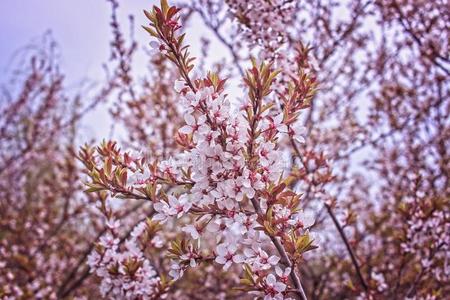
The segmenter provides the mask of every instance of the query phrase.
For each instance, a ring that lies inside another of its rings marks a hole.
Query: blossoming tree
[[[107,79],[90,105],[81,110],[80,97],[67,97],[59,69],[44,58],[39,65],[32,58],[18,93],[4,93],[7,105],[0,117],[0,197],[0,297],[7,299],[94,299],[444,299],[449,292],[449,149],[449,99],[448,15],[445,2],[412,0],[364,1],[214,0],[182,1],[174,7],[164,0],[143,15],[148,20],[141,30],[149,34],[149,69],[144,78],[137,78],[134,62],[140,41],[124,36],[116,13],[118,1],[109,0],[113,9],[111,25],[113,37]],[[105,105],[108,98],[114,125],[125,130],[125,138],[119,141],[105,140],[97,146],[84,145],[75,156],[75,138],[81,116],[93,106]],[[210,31],[201,40],[201,60],[191,56],[189,21],[195,17]],[[205,59],[220,56],[209,51],[210,39],[222,45],[227,57],[211,63]],[[82,194],[81,180],[87,185]]]
[[[292,182],[296,180],[295,167],[283,158],[283,146],[303,140],[297,120],[302,109],[307,108],[315,90],[314,80],[302,68],[282,88],[281,101],[275,101],[271,89],[280,72],[275,70],[272,65],[254,61],[243,79],[247,93],[243,102],[234,107],[224,91],[225,81],[214,73],[208,73],[205,78],[192,79],[190,75],[194,59],[190,56],[179,21],[179,9],[162,0],[161,6],[145,13],[151,24],[143,28],[154,38],[151,44],[178,68],[181,79],[174,82],[185,123],[178,131],[176,138],[181,151],[164,160],[134,156],[117,148],[115,143],[108,142],[95,149],[84,147],[79,155],[87,169],[91,180],[88,191],[101,193],[101,210],[108,222],[109,232],[101,240],[88,262],[102,280],[102,294],[119,298],[158,297],[168,292],[184,274],[199,265],[219,264],[224,271],[244,269],[239,283],[228,285],[242,292],[258,293],[268,299],[280,299],[295,296],[306,299],[297,266],[302,263],[304,253],[315,248],[314,239],[308,230],[315,222],[301,207],[301,196],[292,187]],[[154,214],[136,227],[122,250],[119,246],[116,231],[119,224],[114,216],[114,210],[106,198],[107,191],[115,197],[147,200],[153,202]],[[172,240],[165,243],[165,249],[160,249],[158,232],[174,226],[181,229]],[[162,260],[157,267],[146,253],[152,251],[165,253],[170,262]],[[164,265],[170,266],[169,274],[164,274]]]

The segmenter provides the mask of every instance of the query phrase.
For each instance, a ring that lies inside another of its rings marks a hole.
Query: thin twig
[[[352,264],[353,264],[357,274],[359,280],[365,291],[368,292],[368,286],[363,277],[358,262],[354,253],[350,245],[343,229],[333,212],[331,207],[327,204],[325,204],[328,213],[332,219],[344,243],[351,258]]]
[[[361,284],[366,292],[368,292],[368,286],[362,275],[362,273],[359,265],[355,255],[350,245],[343,229],[333,212],[331,208],[328,204],[324,203],[329,216],[332,218],[333,222],[341,237],[351,258],[352,263],[357,274],[357,276]],[[295,152],[297,156],[301,159],[300,151],[299,150],[294,140],[291,137],[291,143]]]

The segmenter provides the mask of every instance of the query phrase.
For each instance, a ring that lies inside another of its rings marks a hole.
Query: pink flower
[[[262,143],[259,148],[259,150],[260,162],[263,167],[267,167],[271,165],[277,158],[277,154],[274,150],[275,146],[273,143],[267,142],[266,143]]]
[[[193,268],[197,266],[197,263],[195,259],[197,258],[197,256],[196,254],[191,252],[192,253],[187,253],[180,256],[180,259],[183,261],[189,261],[189,264],[191,268]]]
[[[168,177],[172,179],[176,179],[176,177],[178,174],[179,173],[177,169],[177,163],[174,159],[170,158],[169,159],[162,161],[161,162],[159,165],[159,169],[162,174],[163,172],[163,175]]]
[[[275,255],[270,256],[265,251],[258,247],[257,249],[253,249],[247,248],[244,251],[245,256],[247,257],[249,262],[252,266],[254,270],[265,270],[269,269],[273,266],[277,265],[280,259],[279,257]]]
[[[170,268],[169,275],[170,276],[175,280],[176,280],[182,277],[184,273],[184,269],[180,266],[180,264],[174,261],[173,260]]]
[[[236,232],[240,234],[244,234],[248,232],[252,233],[254,232],[254,228],[259,224],[256,222],[257,216],[256,214],[250,215],[246,215],[242,213],[237,213],[234,218],[235,222],[233,224],[233,228],[234,232]]]
[[[279,266],[275,266],[275,271],[277,275],[283,283],[287,283],[289,281],[289,277],[291,273],[292,269],[290,267],[286,268],[283,272],[282,270]]]
[[[186,123],[186,125],[180,128],[178,132],[185,134],[190,134],[199,131],[202,133],[206,133],[206,131],[209,131],[209,127],[205,124],[206,118],[203,114],[196,120],[194,116],[189,113],[184,114],[184,119]]]
[[[305,143],[305,139],[304,137],[307,131],[306,127],[302,126],[298,121],[291,126],[289,128],[288,134],[292,137],[299,143],[303,144]]]
[[[170,202],[161,201],[154,204],[154,208],[158,213],[154,215],[153,220],[158,221],[165,223],[169,217],[177,216],[178,219],[184,214],[188,212],[192,205],[189,201],[187,196],[183,195],[177,198],[172,195],[168,195],[168,201]]]
[[[268,116],[264,121],[262,124],[262,130],[267,138],[271,137],[277,134],[278,133],[286,133],[288,132],[287,127],[283,122],[283,117],[284,117],[282,113],[281,113],[274,117]]]
[[[161,46],[160,42],[154,40],[150,42],[149,45],[151,49],[150,52],[151,55],[155,55],[160,53],[161,50],[163,50],[163,48],[161,48]]]
[[[184,194],[177,198],[171,195],[169,197],[169,203],[171,206],[171,210],[175,210],[175,214],[177,215],[177,218],[180,218],[181,216],[189,211],[192,205],[189,201],[188,197]]]
[[[168,202],[161,201],[156,203],[155,203],[153,207],[157,213],[153,216],[153,220],[156,221],[160,221],[161,223],[165,223],[170,215],[170,206],[166,203]]]
[[[113,230],[117,230],[120,226],[120,221],[113,218],[108,220],[107,219],[106,225],[109,229],[115,231]]]
[[[270,274],[264,279],[265,285],[264,291],[265,295],[264,300],[274,300],[274,299],[278,300],[283,299],[283,297],[282,293],[286,288],[286,284],[277,281],[275,276],[272,274]]]
[[[115,248],[119,244],[120,240],[112,235],[108,233],[107,234],[101,237],[99,243],[102,246],[107,249],[111,248]]]
[[[306,229],[311,227],[315,223],[314,216],[310,213],[300,212],[291,216],[291,219],[287,223],[298,228]]]
[[[184,226],[182,229],[182,231],[187,233],[191,235],[193,239],[198,239],[200,236],[200,232],[198,230],[196,225],[192,225],[191,224]]]
[[[162,248],[164,244],[164,240],[162,239],[160,235],[156,235],[152,238],[151,243],[151,245],[156,248]]]
[[[181,103],[185,106],[190,107],[190,111],[192,111],[192,108],[189,106],[196,107],[201,99],[201,96],[203,96],[199,93],[195,93],[191,91],[188,91],[185,96],[181,98]]]
[[[230,245],[223,244],[219,244],[216,249],[217,255],[215,261],[220,264],[223,264],[224,266],[223,268],[225,271],[228,270],[232,263],[232,262],[236,263],[240,263],[244,262],[244,257],[241,255],[236,255],[237,246],[234,244],[228,244]]]
[[[231,179],[227,180],[226,187],[226,191],[228,196],[235,199],[235,200],[239,202],[242,201],[244,196],[246,196],[249,198],[253,198],[255,194],[255,190],[252,188],[250,180],[245,178],[241,176],[239,176],[239,177],[235,179]]]
[[[211,103],[211,109],[210,113],[215,122],[219,124],[223,123],[229,116],[229,114],[230,104],[228,100],[224,100],[222,94],[221,96],[219,96],[223,98],[217,99]]]
[[[183,80],[176,80],[174,86],[175,91],[178,93],[180,93],[186,86],[185,81]]]

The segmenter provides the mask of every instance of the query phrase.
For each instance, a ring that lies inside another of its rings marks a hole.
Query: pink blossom
[[[254,270],[265,270],[269,269],[273,266],[277,265],[280,259],[279,257],[275,255],[270,256],[265,251],[258,247],[253,247],[257,249],[252,249],[248,248],[244,249],[244,255],[247,257],[248,261],[252,266]]]
[[[289,280],[289,276],[291,273],[292,269],[289,267],[288,267],[283,271],[279,266],[275,266],[275,271],[277,275],[280,279],[282,282],[287,284]]]
[[[279,300],[284,298],[282,294],[282,292],[284,292],[286,288],[286,284],[278,281],[277,282],[276,278],[273,274],[270,274],[264,279],[265,285],[264,291],[265,295],[264,300]]]
[[[237,247],[235,244],[221,244],[216,247],[217,256],[215,259],[216,262],[224,265],[223,269],[228,270],[232,263],[232,262],[237,263],[241,263],[244,261],[244,257],[241,255],[236,255]]]
[[[198,230],[196,225],[189,224],[189,225],[184,226],[182,229],[182,231],[187,233],[190,234],[193,239],[198,239],[200,236],[200,232]]]
[[[154,204],[154,208],[157,213],[153,216],[153,220],[158,221],[165,223],[169,217],[177,216],[178,219],[184,214],[188,212],[192,205],[189,201],[187,196],[183,195],[178,198],[172,195],[168,195],[168,203],[164,201],[160,201]]]
[[[176,80],[174,86],[175,91],[178,93],[180,93],[186,86],[185,81],[183,80]]]

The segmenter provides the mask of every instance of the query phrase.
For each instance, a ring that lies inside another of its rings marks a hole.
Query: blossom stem
[[[283,246],[278,239],[274,236],[270,235],[270,239],[276,248],[278,252],[281,257],[282,261],[286,266],[291,268],[290,277],[297,291],[296,293],[302,300],[307,300],[307,298],[302,285],[300,279],[296,273],[295,269],[292,262]],[[256,93],[256,101],[253,102],[253,118],[251,124],[250,132],[249,151],[248,150],[250,159],[253,157],[253,152],[254,150],[253,145],[255,137],[255,133],[259,117],[262,98],[258,90],[257,89]],[[259,217],[263,217],[264,215],[258,202],[256,197],[251,198],[251,202],[255,210]]]
[[[304,300],[307,300],[307,298],[299,277],[298,276],[295,271],[295,269],[292,262],[288,256],[283,246],[278,239],[274,236],[270,236],[271,241],[272,241],[281,257],[282,263],[287,267],[293,268],[292,269],[291,270],[290,277],[296,289],[296,293]],[[259,216],[263,216],[263,214],[258,202],[257,202],[256,198],[252,198],[251,201],[256,211]]]
[[[179,70],[182,76],[185,80],[188,85],[193,92],[196,93],[196,89],[191,81],[187,71],[186,72],[185,67],[180,58],[180,54],[177,52],[172,43],[166,42],[166,43],[172,52],[173,53],[178,65]]]

